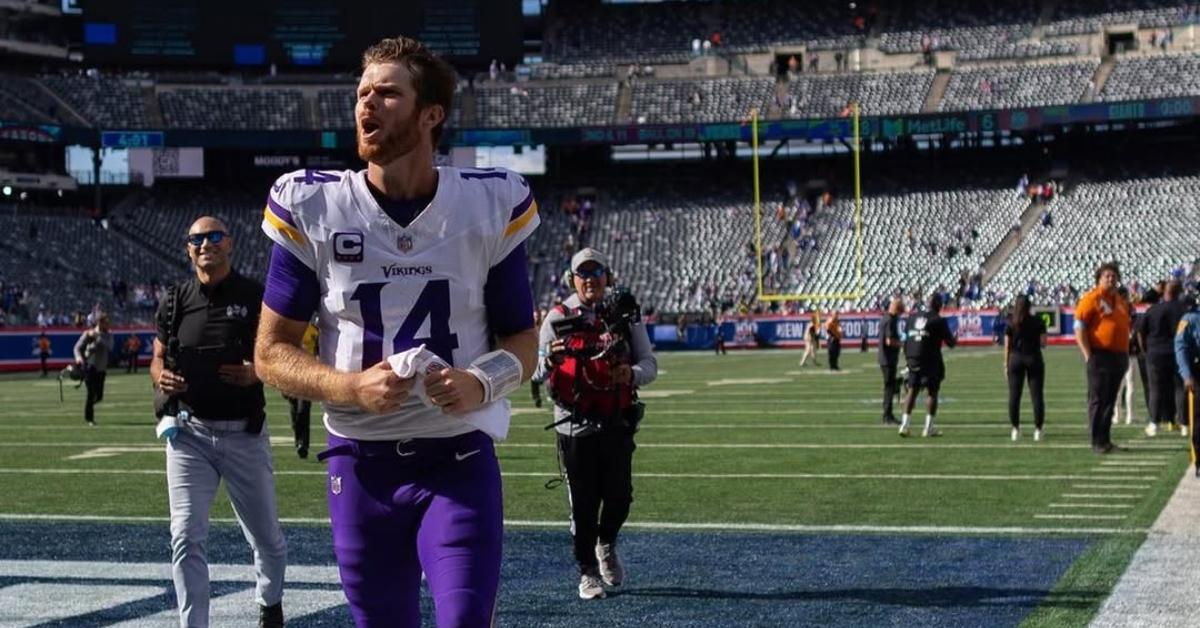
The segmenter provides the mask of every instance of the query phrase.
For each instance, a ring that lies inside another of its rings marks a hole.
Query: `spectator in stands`
[[[1128,305],[1117,293],[1121,272],[1115,262],[1101,264],[1095,273],[1096,286],[1081,298],[1075,308],[1075,337],[1086,366],[1088,386],[1088,410],[1091,433],[1092,452],[1106,455],[1118,449],[1111,441],[1112,418],[1121,381],[1128,369],[1129,340],[1132,318]]]
[[[489,66],[489,77],[492,82],[496,82],[498,80],[500,72],[498,61],[497,59],[493,58]]]
[[[103,400],[106,375],[110,352],[113,348],[113,339],[109,329],[109,319],[107,314],[101,313],[96,317],[96,324],[81,335],[74,346],[74,357],[76,365],[84,371],[84,380],[87,392],[84,413],[85,420],[89,426],[95,426],[94,406]]]

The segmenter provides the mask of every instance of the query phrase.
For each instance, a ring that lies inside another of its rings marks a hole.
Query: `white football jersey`
[[[316,273],[319,285],[320,361],[340,371],[353,372],[369,368],[389,356],[423,344],[459,369],[492,349],[484,302],[484,286],[489,270],[510,254],[539,224],[538,208],[525,179],[505,169],[466,169],[439,166],[437,190],[430,204],[403,228],[382,211],[366,184],[366,170],[335,172],[300,170],[279,177],[270,192],[262,226],[266,234]],[[456,436],[479,428],[498,440],[506,437],[510,413],[507,399],[495,401],[464,418],[451,417],[411,396],[397,412],[371,415],[356,408],[325,403],[324,424],[331,434],[364,441]]]

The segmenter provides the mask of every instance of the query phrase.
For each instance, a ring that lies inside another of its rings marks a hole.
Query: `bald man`
[[[899,423],[893,413],[893,400],[899,392],[897,382],[897,371],[899,355],[902,344],[898,325],[900,316],[904,313],[904,303],[900,297],[895,296],[891,300],[887,311],[880,322],[879,337],[878,359],[884,381],[882,422],[886,425],[894,425]]]
[[[258,626],[283,626],[281,599],[287,552],[278,519],[269,442],[265,422],[263,389],[252,364],[254,343],[263,293],[262,285],[233,271],[231,263],[234,243],[224,222],[206,215],[192,223],[183,241],[196,276],[170,287],[159,308],[151,372],[156,390],[156,408],[161,416],[174,417],[175,432],[166,442],[167,478],[171,518],[172,569],[181,627],[208,627],[210,590],[206,546],[210,509],[222,478],[238,521],[254,553]]]

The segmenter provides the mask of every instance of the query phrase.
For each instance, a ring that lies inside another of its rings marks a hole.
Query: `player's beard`
[[[360,122],[356,134],[358,155],[363,161],[383,166],[413,151],[420,143],[420,130],[417,123],[419,109],[414,107],[412,114],[406,119],[390,126],[377,140],[371,143],[364,142]]]

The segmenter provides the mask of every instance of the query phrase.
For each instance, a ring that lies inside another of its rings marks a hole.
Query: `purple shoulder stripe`
[[[309,321],[317,309],[320,296],[320,285],[315,271],[306,266],[288,250],[278,244],[273,244],[265,285],[263,301],[270,309],[286,318],[299,321]]]
[[[267,206],[272,214],[290,226],[295,228],[297,226],[290,211],[278,203],[268,195],[267,202]]]
[[[531,191],[522,202],[513,209],[510,215],[509,221],[511,222],[521,216],[529,207],[533,202],[533,195]]]

